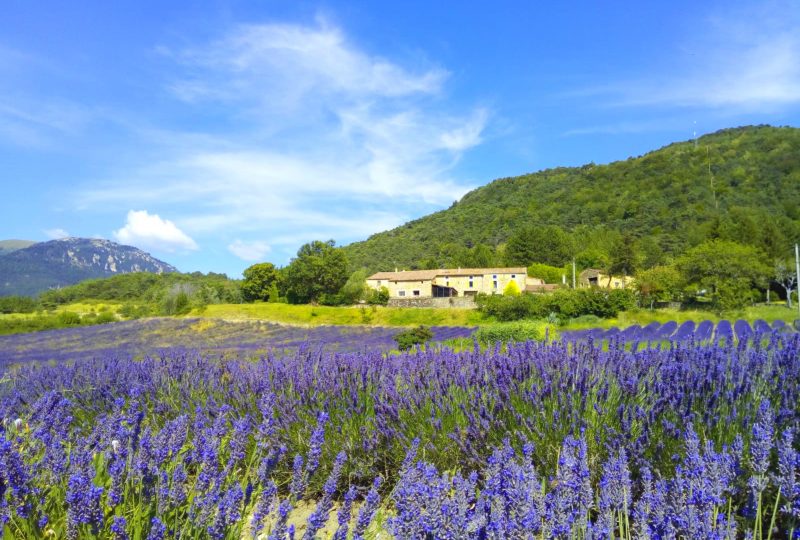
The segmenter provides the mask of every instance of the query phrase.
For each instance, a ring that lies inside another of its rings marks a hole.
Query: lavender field
[[[175,349],[132,358],[112,349],[70,362],[23,362],[17,357],[0,382],[0,515],[6,538],[134,538],[138,539],[261,538],[430,538],[796,538],[800,511],[797,444],[800,413],[800,335],[773,331],[752,342],[675,342],[669,347],[630,349],[619,339],[604,348],[585,342],[525,343],[462,351],[434,350],[388,355],[366,338],[351,352],[305,347],[255,360]],[[31,359],[40,358],[30,343]]]
[[[231,358],[244,358],[268,354],[282,354],[299,348],[323,346],[328,351],[389,350],[397,347],[393,338],[402,328],[356,326],[319,326],[313,327],[291,326],[259,321],[241,321],[231,322],[215,319],[177,318],[152,318],[107,324],[0,336],[0,369],[13,363],[34,361],[59,362],[107,356],[127,358],[146,355],[165,354],[186,349]],[[469,337],[475,328],[461,327],[431,327],[436,342]]]

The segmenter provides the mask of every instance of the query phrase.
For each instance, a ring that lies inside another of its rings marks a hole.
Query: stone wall
[[[418,297],[402,298],[393,298],[389,300],[388,305],[390,307],[421,308],[464,308],[473,309],[477,307],[473,297],[468,296],[466,297],[432,298],[433,297],[423,298]]]

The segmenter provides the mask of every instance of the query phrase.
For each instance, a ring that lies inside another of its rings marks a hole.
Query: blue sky
[[[48,239],[65,235],[104,237],[140,247],[186,271],[221,271],[237,277],[246,266],[263,259],[285,265],[302,243],[329,237],[343,245],[446,207],[469,190],[495,179],[557,166],[619,160],[721,128],[749,124],[800,125],[800,2],[551,2],[549,7],[525,2],[422,2],[28,2],[13,0],[4,4],[0,29],[0,238]]]

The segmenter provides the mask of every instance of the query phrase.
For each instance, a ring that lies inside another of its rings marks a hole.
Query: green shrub
[[[599,324],[601,320],[598,316],[594,315],[583,315],[570,319],[569,323],[570,325],[589,326],[595,326]]]
[[[503,291],[504,296],[520,296],[521,292],[516,282],[512,280],[506,286]]]
[[[481,312],[500,321],[512,321],[527,318],[546,318],[553,314],[559,319],[566,319],[589,315],[605,318],[615,317],[620,311],[634,308],[636,304],[635,294],[631,289],[624,290],[620,289],[614,290],[592,288],[572,290],[566,289],[547,294],[533,295],[525,294],[518,296],[489,296],[481,295],[476,299]]]
[[[114,322],[118,321],[117,320],[116,316],[112,313],[108,311],[102,311],[94,318],[94,323],[99,324],[104,324]]]
[[[537,317],[541,311],[538,297],[531,295],[506,296],[496,295],[487,295],[481,294],[476,297],[476,301],[480,311],[486,315],[493,317],[500,321],[512,321],[527,318]]]
[[[8,296],[4,297],[0,297],[0,313],[8,314],[13,313],[33,313],[37,308],[37,302],[32,298],[20,296]]]
[[[387,305],[390,297],[389,291],[386,287],[382,287],[378,290],[372,289],[367,296],[367,303],[371,305]]]
[[[409,350],[415,346],[422,345],[433,339],[433,334],[430,328],[420,325],[419,327],[403,331],[395,335],[393,339],[397,344],[399,350],[404,351]]]
[[[81,318],[79,314],[73,312],[65,311],[58,314],[57,318],[59,323],[64,326],[77,326],[81,324]]]
[[[345,305],[349,303],[344,295],[340,293],[322,293],[319,298],[319,304],[326,306],[340,306]]]
[[[562,284],[562,276],[568,273],[565,269],[539,263],[534,263],[528,267],[527,274],[529,276],[538,278],[549,284]]]
[[[541,341],[545,339],[548,327],[546,323],[539,321],[517,321],[511,322],[498,323],[482,326],[478,330],[474,336],[479,343],[487,345],[491,345],[498,342],[502,343],[526,341]]]

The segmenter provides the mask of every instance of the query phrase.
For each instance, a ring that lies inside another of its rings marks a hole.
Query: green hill
[[[721,130],[692,141],[675,143],[641,156],[604,165],[588,164],[581,167],[557,168],[511,178],[499,179],[469,193],[449,208],[344,247],[353,268],[366,267],[371,270],[387,270],[395,267],[416,268],[454,264],[470,247],[472,255],[503,263],[504,244],[523,228],[562,228],[571,238],[574,254],[610,250],[614,242],[636,242],[653,263],[683,252],[686,248],[710,238],[721,238],[756,244],[772,257],[783,256],[800,237],[800,129],[788,127],[753,126]]]

